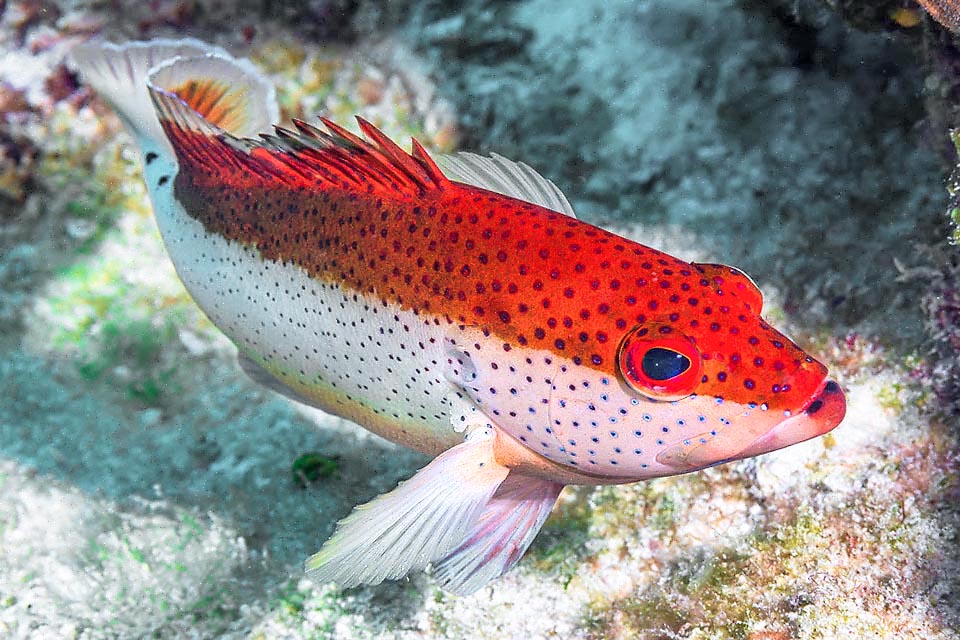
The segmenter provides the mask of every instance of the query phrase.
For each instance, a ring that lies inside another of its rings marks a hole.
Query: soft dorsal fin
[[[758,313],[762,310],[763,300],[763,294],[753,280],[743,272],[736,268],[721,264],[701,263],[694,263],[694,267],[702,274],[711,280],[712,285],[722,290],[728,290],[750,305],[751,310]]]
[[[148,41],[118,44],[99,42],[84,43],[74,47],[70,53],[69,63],[104,99],[110,103],[141,146],[170,147],[156,116],[147,86],[149,73],[163,63],[176,58],[211,57],[230,62],[245,72],[245,85],[256,89],[246,97],[247,103],[259,113],[259,119],[248,118],[249,127],[231,131],[237,135],[254,135],[259,131],[264,131],[278,118],[278,110],[272,85],[249,62],[236,60],[225,50],[194,39],[187,38],[178,40],[160,39]],[[230,129],[231,123],[225,121],[225,128]]]
[[[273,134],[260,134],[260,140],[245,138],[223,128],[219,123],[246,123],[247,110],[242,103],[245,91],[243,67],[219,58],[204,57],[172,60],[160,66],[151,74],[148,86],[160,120],[181,162],[209,171],[213,169],[241,170],[256,179],[268,179],[299,187],[309,187],[324,184],[352,191],[374,192],[379,190],[416,195],[443,186],[448,180],[416,141],[413,154],[408,154],[370,123],[358,117],[359,125],[365,137],[357,136],[328,120],[322,119],[325,130],[300,121],[294,121],[296,131],[275,126]],[[221,82],[224,77],[232,78],[229,82]]]
[[[564,195],[554,183],[543,177],[529,166],[521,162],[515,162],[496,154],[487,157],[467,152],[452,154],[437,156],[437,163],[449,179],[465,183],[538,205],[575,218],[575,214],[572,207]]]

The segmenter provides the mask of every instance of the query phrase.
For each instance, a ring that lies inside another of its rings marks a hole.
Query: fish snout
[[[806,407],[803,412],[804,416],[820,424],[823,430],[814,435],[821,435],[829,431],[839,424],[845,415],[846,407],[845,395],[837,382],[828,378],[819,393]]]
[[[846,409],[845,396],[839,384],[831,379],[826,379],[819,389],[800,411],[782,421],[736,456],[738,458],[745,458],[776,450],[826,434],[839,425],[845,415]]]

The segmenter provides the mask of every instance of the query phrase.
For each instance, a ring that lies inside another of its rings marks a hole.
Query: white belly
[[[453,387],[443,374],[446,361],[440,328],[425,318],[333,283],[316,281],[297,265],[263,260],[256,249],[207,232],[173,197],[172,178],[158,186],[158,170],[148,166],[147,176],[158,224],[168,252],[185,287],[211,321],[233,341],[242,352],[275,375],[280,381],[332,412],[356,421],[386,438],[430,452],[444,449],[463,440],[451,428],[450,410]]]

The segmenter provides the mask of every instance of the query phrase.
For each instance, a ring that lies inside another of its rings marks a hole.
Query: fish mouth
[[[839,425],[846,413],[846,402],[844,393],[836,381],[826,378],[817,391],[798,413],[778,424],[735,456],[735,458],[745,458],[762,454],[782,448],[826,434]]]
[[[750,442],[745,431],[726,433],[723,438],[714,432],[711,437],[706,434],[683,441],[665,449],[657,455],[657,461],[678,473],[683,473],[763,454],[820,436],[835,428],[843,419],[846,409],[845,397],[838,383],[826,378],[795,414],[776,424]],[[747,436],[737,444],[734,436]],[[744,442],[748,443],[744,448],[738,449]]]

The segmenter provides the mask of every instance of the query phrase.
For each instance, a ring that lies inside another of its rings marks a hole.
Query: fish
[[[762,318],[763,295],[753,280],[735,267],[682,260],[580,220],[562,191],[528,165],[495,155],[431,154],[415,139],[406,152],[370,122],[358,117],[358,134],[326,118],[282,128],[272,84],[253,64],[197,39],[119,43],[88,42],[72,49],[70,64],[113,107],[140,148],[144,178],[165,246],[179,277],[199,307],[237,347],[240,366],[255,381],[299,402],[345,418],[390,441],[435,457],[410,478],[348,514],[305,567],[309,577],[345,588],[402,578],[412,571],[430,570],[439,587],[457,595],[471,594],[507,572],[527,551],[566,485],[615,485],[680,474],[762,454],[819,436],[839,425],[845,413],[845,395],[824,366]]]

